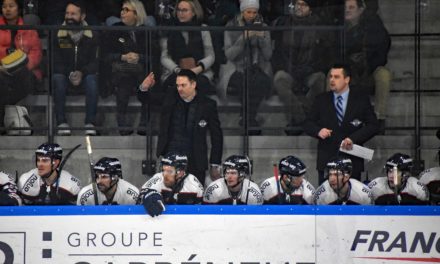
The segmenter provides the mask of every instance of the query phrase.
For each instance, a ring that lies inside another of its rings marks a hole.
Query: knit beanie
[[[304,0],[302,1],[306,2],[310,9],[311,7],[311,9],[314,8],[316,3],[315,0]]]
[[[250,8],[256,8],[258,11],[259,7],[259,0],[241,0],[240,5],[240,11],[242,12],[247,9]]]

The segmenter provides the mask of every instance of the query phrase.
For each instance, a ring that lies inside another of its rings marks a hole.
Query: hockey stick
[[[64,158],[61,162],[57,169],[58,179],[61,177],[62,170],[66,162],[75,150],[77,150],[81,145],[82,144],[78,144],[67,153]],[[58,196],[59,190],[58,180],[57,181],[57,185],[56,194],[58,198],[59,194]]]
[[[282,204],[281,195],[280,183],[279,176],[278,168],[276,164],[273,164],[274,177],[275,177],[277,188],[278,203],[281,204]]]
[[[91,182],[94,194],[94,199],[95,205],[98,205],[97,188],[95,180],[94,164],[92,154],[92,150],[90,138],[89,136],[86,136],[86,143],[87,151],[89,159]]]
[[[69,151],[61,162],[58,168],[58,173],[61,174],[61,172],[65,164],[68,159],[72,154],[74,151],[78,149],[81,145],[82,144],[79,144],[77,145]]]
[[[250,189],[251,178],[252,172],[252,165],[250,160],[248,156],[246,156],[247,162],[248,160],[249,168],[249,172],[248,187],[246,195],[246,206],[248,203],[248,201]]]
[[[398,185],[400,184],[399,181],[398,173],[398,169],[395,165],[393,168],[393,176],[394,190],[394,194],[398,204],[400,204],[399,194]]]

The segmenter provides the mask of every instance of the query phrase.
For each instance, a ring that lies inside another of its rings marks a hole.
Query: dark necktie
[[[337,98],[336,108],[336,112],[338,121],[338,125],[341,126],[344,115],[343,110],[343,98],[340,94]]]

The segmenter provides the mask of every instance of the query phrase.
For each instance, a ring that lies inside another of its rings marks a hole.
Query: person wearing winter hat
[[[230,96],[235,95],[239,96],[241,103],[246,98],[243,93],[244,84],[247,83],[248,116],[241,116],[239,123],[240,126],[247,123],[251,129],[247,131],[249,135],[257,135],[261,134],[256,117],[258,107],[268,92],[271,86],[272,71],[270,61],[272,54],[270,31],[255,30],[233,31],[226,30],[224,37],[224,48],[226,57],[230,66],[228,69],[234,69],[220,73],[220,82],[226,83],[226,95]],[[240,3],[240,14],[227,23],[226,27],[230,26],[235,27],[257,25],[263,27],[268,25],[263,23],[263,18],[258,12],[260,6],[258,0],[242,0]],[[244,80],[247,75],[247,82]]]
[[[241,0],[240,3],[240,11],[242,12],[249,8],[254,8],[258,10],[259,10],[260,6],[259,5],[259,0]]]

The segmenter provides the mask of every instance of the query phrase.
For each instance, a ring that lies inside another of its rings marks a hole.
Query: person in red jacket
[[[20,30],[0,29],[0,59],[2,59],[16,49],[22,50],[27,56],[27,62],[26,67],[22,67],[12,72],[8,71],[2,68],[0,72],[0,127],[4,126],[5,105],[15,104],[26,97],[36,79],[41,80],[42,76],[39,66],[42,56],[41,43],[36,30]],[[2,12],[3,17],[0,17],[0,26],[11,25],[9,26],[23,25],[23,20],[20,15],[22,10],[22,2],[18,0],[1,0]]]

